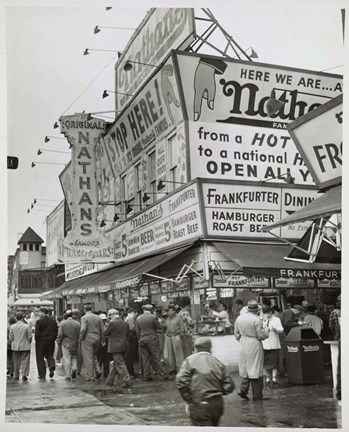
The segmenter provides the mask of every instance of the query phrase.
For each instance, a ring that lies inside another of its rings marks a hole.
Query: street
[[[103,377],[94,382],[85,382],[83,374],[73,381],[67,382],[64,378],[62,365],[58,363],[54,379],[38,380],[35,359],[35,345],[33,342],[31,356],[31,368],[28,382],[8,377],[6,395],[6,422],[17,423],[84,424],[113,425],[145,425],[190,426],[190,422],[184,410],[184,404],[178,392],[174,381],[162,382],[157,378],[151,382],[144,382],[139,379],[134,380],[131,389],[118,389],[106,385]],[[241,427],[317,428],[335,429],[341,427],[341,407],[337,400],[332,398],[332,382],[330,369],[326,368],[324,385],[292,385],[287,383],[287,378],[279,378],[278,388],[264,390],[264,396],[271,398],[262,402],[243,401],[237,394],[236,388],[232,394],[225,397],[225,411],[220,426]],[[238,374],[233,371],[233,377],[237,389],[240,382]]]

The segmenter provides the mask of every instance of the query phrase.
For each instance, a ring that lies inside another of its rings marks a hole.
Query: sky
[[[53,129],[54,124],[62,114],[70,114],[83,111],[90,112],[113,110],[113,97],[102,99],[103,89],[114,90],[113,72],[117,53],[112,50],[122,51],[133,31],[123,29],[102,29],[100,33],[94,34],[93,30],[96,25],[103,27],[136,27],[154,2],[132,2],[139,7],[128,8],[127,2],[118,1],[108,12],[105,6],[95,2],[61,2],[56,6],[57,2],[44,1],[32,3],[11,1],[4,9],[6,71],[7,114],[7,155],[19,157],[19,169],[7,171],[8,211],[8,233],[7,254],[14,254],[20,237],[29,225],[45,240],[46,233],[45,218],[64,197],[57,177],[70,157],[68,145],[64,139],[51,138],[48,143],[44,143],[45,136],[60,137],[59,129]],[[343,53],[343,45],[340,9],[345,1],[330,1],[283,2],[257,1],[204,2],[203,6],[208,6],[221,24],[242,48],[246,49],[252,46],[258,54],[260,62],[316,70],[329,70],[334,73],[343,73]],[[90,51],[90,55],[83,56],[85,48],[110,51]],[[199,2],[181,2],[187,6],[198,6]],[[170,6],[170,2],[155,2],[159,6]],[[38,203],[31,209],[34,198]],[[37,155],[38,148],[43,151],[41,155]],[[34,168],[32,162],[38,162]]]

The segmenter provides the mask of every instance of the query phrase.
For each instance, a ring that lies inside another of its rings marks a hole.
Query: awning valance
[[[339,186],[333,187],[321,196],[313,201],[309,204],[301,209],[275,223],[263,228],[264,231],[269,231],[276,228],[289,225],[295,223],[299,223],[307,221],[310,221],[330,216],[336,213],[340,213],[342,205],[341,199],[342,187],[340,184]]]
[[[49,298],[55,298],[63,296],[79,295],[83,295],[91,293],[102,293],[114,289],[130,286],[134,286],[140,283],[143,273],[149,272],[163,264],[190,247],[192,245],[188,245],[177,249],[153,256],[128,264],[115,267],[79,278],[67,281],[58,288],[48,295]]]
[[[303,278],[326,279],[341,279],[341,268],[340,264],[326,263],[312,263],[288,261],[285,259],[292,252],[293,247],[288,245],[276,243],[246,243],[224,242],[214,242],[214,246],[228,258],[240,266],[240,268],[245,276],[287,278]]]
[[[38,298],[23,298],[16,300],[13,304],[13,306],[20,307],[40,307],[53,306],[53,302],[48,300],[41,300]]]

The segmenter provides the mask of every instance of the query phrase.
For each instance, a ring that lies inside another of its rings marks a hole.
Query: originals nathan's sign
[[[114,250],[113,243],[105,237],[103,233],[98,229],[97,220],[98,194],[96,176],[96,149],[100,136],[105,133],[106,125],[104,121],[99,119],[90,119],[89,114],[74,115],[61,117],[61,131],[66,137],[72,148],[71,193],[71,200],[68,204],[72,218],[72,231],[59,243],[59,259],[64,263],[91,262],[106,262],[114,257]]]

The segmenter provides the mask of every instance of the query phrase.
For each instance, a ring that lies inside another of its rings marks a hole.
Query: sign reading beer
[[[278,182],[283,181],[277,178],[286,173],[294,177],[296,184],[313,184],[310,173],[287,130],[287,125],[299,117],[314,110],[343,91],[341,76],[278,66],[239,61],[230,59],[181,52],[176,54],[179,67],[180,77],[189,123],[191,177],[240,180],[263,180],[273,178]],[[281,108],[273,115],[268,115],[271,94],[280,102]]]
[[[343,112],[343,95],[341,95],[302,117],[288,125],[289,132],[312,175],[317,186],[321,189],[335,185],[341,182],[342,170],[343,139],[342,136]]]
[[[72,231],[59,243],[60,255],[60,260],[66,263],[73,263],[85,261],[92,262],[105,262],[114,257],[114,251],[113,244],[98,230],[96,210],[98,206],[98,199],[96,175],[96,157],[95,153],[100,135],[105,133],[105,121],[98,119],[90,119],[88,114],[65,116],[61,117],[61,131],[66,137],[72,148],[71,193],[71,199],[68,203],[72,218]]]

